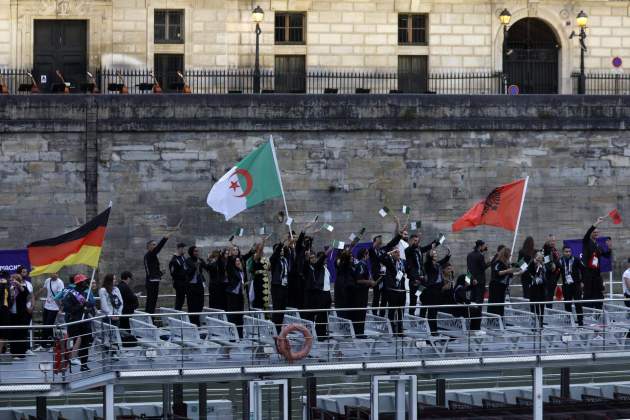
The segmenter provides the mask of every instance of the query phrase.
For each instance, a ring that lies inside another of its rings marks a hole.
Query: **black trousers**
[[[521,281],[523,297],[527,299],[531,298],[530,297],[531,278],[528,274],[523,274],[521,277]]]
[[[420,297],[423,306],[432,305],[439,305],[441,302],[441,287],[429,287],[424,289]],[[422,307],[421,310],[421,317],[426,317],[428,321],[431,332],[434,334],[437,332],[437,315],[438,309],[437,307],[431,308]]]
[[[260,276],[256,276],[253,281],[254,295],[254,299],[251,303],[252,308],[263,309],[264,307],[263,293],[264,287],[264,279]]]
[[[406,292],[402,292],[390,290],[386,290],[388,310],[388,318],[391,322],[392,330],[395,335],[403,335],[403,325],[402,321],[403,317],[403,308],[394,308],[397,307],[403,307],[405,304]]]
[[[530,301],[538,302],[545,301],[546,297],[546,290],[544,284],[535,284],[533,283],[530,288]],[[542,328],[544,319],[545,304],[531,304],[531,311],[537,315],[540,327]]]
[[[564,300],[569,302],[565,304],[565,310],[568,312],[572,312],[572,307],[573,303],[569,301],[578,300],[582,300],[582,293],[580,285],[575,283],[570,284],[563,284],[562,288]],[[583,308],[581,303],[574,303],[577,316],[578,325],[583,326]]]
[[[349,302],[348,288],[345,282],[341,282],[338,278],[334,285],[334,303],[336,311],[338,316],[345,318],[349,318],[351,316],[343,309],[350,307]]]
[[[288,305],[288,287],[276,284],[272,284],[271,287],[272,302],[273,306],[273,310],[285,310]],[[272,320],[276,326],[278,333],[281,331],[284,313],[275,313],[275,311],[272,315]]]
[[[497,281],[491,281],[489,285],[489,294],[488,303],[505,303],[505,294],[507,285]],[[488,305],[488,312],[499,315],[502,317],[504,316],[504,306],[492,306]]]
[[[225,285],[220,283],[210,282],[209,287],[209,300],[208,298],[210,308],[226,310],[226,299]]]
[[[365,309],[349,311],[351,320],[352,320],[355,333],[356,336],[363,336],[364,332],[366,313],[368,301],[369,287],[359,286],[353,288],[349,296],[350,306],[354,308],[363,308]]]
[[[385,291],[384,293],[384,288],[380,288],[380,284],[375,286],[372,290],[373,290],[372,309],[373,313],[378,312],[379,317],[385,315],[385,308],[387,305],[387,297]],[[376,310],[375,308],[379,308],[379,307],[384,309]]]
[[[332,302],[330,291],[316,290],[309,290],[305,297],[305,303],[308,309],[330,309]],[[327,326],[328,324],[328,312],[322,311],[315,312],[308,312],[304,313],[304,318],[314,322],[318,340],[323,340],[328,338]]]
[[[68,337],[76,340],[79,336],[81,339],[80,345],[78,351],[78,356],[80,360],[81,364],[81,369],[87,369],[89,350],[92,340],[91,320],[88,319],[80,323],[68,326]]]
[[[12,329],[10,336],[12,341],[10,346],[11,354],[18,357],[24,357],[26,352],[29,348],[29,330],[26,328]],[[11,314],[10,321],[10,325],[28,327],[29,319],[25,311],[23,313]]]
[[[409,312],[410,316],[415,314],[416,307],[418,300],[418,296],[417,298],[416,294],[418,290],[418,283],[415,281],[410,279],[409,284]]]
[[[186,294],[187,306],[188,312],[203,312],[204,292],[204,288],[202,284],[198,283],[196,284],[186,284]],[[198,326],[200,325],[200,315],[190,315],[189,317],[191,322]]]
[[[155,313],[156,306],[159,293],[160,281],[147,281],[145,284],[146,287],[147,297],[145,309],[145,312],[150,313]]]
[[[42,323],[45,325],[54,325],[56,320],[57,315],[59,311],[57,310],[50,310],[43,308],[43,318]],[[42,331],[43,335],[42,337],[44,341],[43,340],[42,346],[48,348],[52,346],[54,342],[54,335],[53,328],[47,328]]]
[[[584,269],[583,278],[584,287],[583,294],[583,300],[599,299],[603,299],[604,297],[602,289],[603,289],[603,281],[601,275],[598,270],[588,269]],[[586,306],[594,308],[602,309],[602,305],[601,301],[596,303],[587,303],[583,305]]]
[[[469,299],[473,302],[480,304],[484,302],[484,298],[486,286],[486,284],[485,280],[483,281],[479,281],[479,279],[477,285],[473,286],[472,290],[471,299]]]
[[[187,294],[186,284],[179,281],[173,282],[173,287],[175,291],[175,296],[174,309],[178,310],[182,310]]]
[[[452,315],[456,317],[463,317],[470,320],[469,327],[470,331],[475,331],[480,330],[482,315],[481,307],[479,306],[462,305],[461,307],[457,307],[452,311]]]
[[[557,279],[545,283],[545,300],[550,302],[554,301],[556,288],[557,288]],[[548,304],[546,306],[551,309],[552,305],[553,304]]]
[[[227,292],[225,293],[226,299],[226,309],[228,312],[235,311],[244,311],[243,300],[243,296],[240,294],[236,294]],[[237,327],[239,338],[243,336],[242,330],[243,326],[243,314],[228,314],[228,321],[234,323]]]

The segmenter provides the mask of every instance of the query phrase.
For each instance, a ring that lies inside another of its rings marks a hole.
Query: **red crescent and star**
[[[229,189],[232,189],[234,193],[240,186],[243,191],[242,194],[234,196],[239,198],[241,197],[245,197],[251,193],[253,186],[253,178],[251,174],[245,169],[239,168],[234,173],[232,176],[241,175],[245,179],[246,187],[242,189],[242,187],[237,180],[230,181]]]

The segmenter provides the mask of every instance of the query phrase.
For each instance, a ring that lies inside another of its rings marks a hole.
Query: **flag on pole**
[[[27,246],[29,259],[32,269],[29,275],[34,276],[49,273],[57,273],[62,267],[81,264],[96,268],[99,262],[102,246],[111,209],[109,206],[107,209],[79,228],[57,237],[33,242]]]
[[[526,182],[525,178],[496,188],[484,199],[480,201],[461,217],[452,224],[452,231],[455,232],[481,225],[486,225],[498,227],[511,231],[516,230],[520,212],[523,201]]]
[[[322,228],[328,230],[326,231],[332,232],[334,231],[334,227],[332,225],[328,224],[324,224],[322,227]]]
[[[270,140],[257,148],[224,175],[214,184],[207,197],[207,204],[215,211],[223,214],[227,221],[239,213],[272,198],[283,196],[281,181],[272,141]]]
[[[421,221],[412,221],[410,224],[411,231],[412,230],[419,230],[421,227]]]
[[[620,214],[616,208],[609,213],[609,216],[612,220],[614,225],[615,224],[620,224],[622,223],[622,219]]]
[[[407,205],[403,205],[402,208],[402,213],[405,214],[409,215],[411,210]]]
[[[379,210],[379,215],[384,218],[385,217],[389,214],[389,209],[386,207],[384,207]]]

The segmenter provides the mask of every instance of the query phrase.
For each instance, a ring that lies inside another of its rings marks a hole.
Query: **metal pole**
[[[371,386],[371,420],[379,420],[379,381],[378,376],[373,376]]]
[[[580,73],[578,85],[578,94],[585,94],[585,72],[584,63],[585,43],[586,34],[584,28],[581,28],[579,38],[580,36],[580,48],[581,52],[580,59]]]
[[[38,420],[46,420],[47,418],[47,401],[46,397],[36,397],[36,416]]]
[[[255,57],[254,78],[254,85],[253,87],[254,93],[260,93],[261,91],[260,81],[261,76],[260,72],[259,53],[259,39],[261,32],[260,26],[257,22],[255,31],[256,35]]]
[[[565,399],[569,399],[570,397],[570,368],[561,368],[560,377],[560,388],[561,398]]]
[[[171,384],[164,384],[162,387],[162,409],[163,411],[162,416],[164,420],[168,420],[171,416],[170,417],[171,409]]]
[[[396,381],[395,396],[395,420],[405,420],[406,416],[406,405],[405,380],[400,379]]]
[[[251,391],[250,389],[250,385],[248,381],[241,381],[242,395],[242,420],[249,420],[254,417],[250,417],[250,412],[252,407],[250,407],[250,395]]]
[[[538,366],[533,369],[533,388],[532,392],[533,396],[533,420],[543,420],[543,371],[542,366]]]
[[[446,405],[446,383],[445,379],[436,379],[436,406],[441,407],[447,406]]]
[[[108,384],[103,387],[103,418],[106,420],[115,420],[114,411],[114,384]]]
[[[307,420],[312,420],[312,408],[315,408],[317,405],[317,381],[316,377],[306,377],[306,409],[307,411],[305,416]]]
[[[207,383],[200,383],[198,386],[198,404],[199,420],[207,420]]]
[[[183,398],[183,384],[179,383],[175,383],[173,386],[173,414],[179,416],[183,417],[187,417],[187,408]]]
[[[287,379],[286,381],[286,385],[284,386],[285,390],[285,398],[282,403],[286,405],[284,411],[286,414],[286,419],[288,420],[292,418],[291,401],[292,396],[291,383],[291,379]]]

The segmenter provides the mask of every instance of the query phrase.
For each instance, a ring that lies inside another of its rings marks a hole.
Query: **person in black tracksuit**
[[[331,309],[332,300],[330,290],[330,277],[326,266],[328,257],[332,251],[332,248],[328,248],[325,252],[319,252],[315,254],[311,251],[306,251],[306,255],[309,259],[302,265],[304,272],[303,277],[305,282],[304,284],[307,291],[305,295],[305,303],[308,309]],[[319,340],[325,340],[327,336],[328,312],[319,312],[305,312],[305,318],[314,322],[317,335]]]
[[[597,226],[603,222],[604,218],[600,217],[588,230],[585,235],[582,242],[583,248],[582,261],[583,265],[582,278],[584,284],[583,293],[584,300],[599,299],[603,299],[605,290],[601,274],[601,257],[610,257],[612,254],[612,249],[610,241],[606,242],[608,248],[605,252],[597,243],[597,239],[599,235]],[[602,302],[595,303],[586,303],[585,306],[602,309]]]
[[[466,283],[466,275],[460,275],[456,280],[454,287],[452,289],[452,304],[460,305],[451,310],[451,314],[456,317],[463,317],[470,320],[470,331],[478,331],[480,327],[482,315],[481,306],[475,305],[471,298],[474,287]]]
[[[386,268],[384,279],[384,290],[386,295],[388,310],[388,317],[391,323],[394,334],[399,335],[403,334],[402,320],[403,318],[403,310],[402,308],[405,304],[406,293],[405,286],[405,263],[400,257],[400,249],[394,248],[393,250],[381,256],[381,264]]]
[[[282,311],[286,309],[288,302],[288,290],[290,263],[289,259],[285,256],[290,254],[289,249],[282,243],[277,243],[273,249],[273,253],[270,258],[271,274],[271,293],[273,309]],[[272,315],[272,321],[274,322],[279,333],[282,327],[283,313],[274,312]]]
[[[225,288],[227,279],[226,278],[226,272],[227,250],[222,250],[216,249],[210,254],[207,266],[207,270],[209,274],[209,295],[208,304],[210,308],[225,310],[226,306]]]
[[[384,316],[385,312],[385,307],[387,306],[386,295],[384,292],[384,280],[385,268],[381,262],[381,257],[385,254],[389,252],[398,245],[402,237],[400,234],[396,234],[389,243],[383,246],[382,243],[382,236],[378,235],[373,238],[372,247],[369,248],[369,256],[372,278],[377,284],[373,289],[372,311],[375,312],[377,307],[384,308],[377,312],[379,316]]]
[[[479,304],[483,303],[484,299],[486,284],[486,270],[491,264],[486,262],[484,253],[487,252],[488,248],[486,244],[481,240],[477,240],[473,251],[467,255],[467,269],[471,277],[471,283],[470,287],[471,293],[471,301]]]
[[[199,258],[199,249],[195,246],[191,246],[188,250],[189,258],[185,260],[187,281],[186,286],[186,296],[188,312],[197,313],[202,312],[203,308],[204,292],[204,288],[206,280],[203,271],[208,269],[208,265],[203,259]],[[190,321],[200,327],[200,315],[189,315]]]
[[[409,314],[414,315],[416,310],[417,298],[416,294],[420,286],[424,286],[426,277],[425,276],[423,263],[425,253],[438,246],[440,241],[436,240],[425,246],[419,246],[420,234],[411,234],[409,241],[409,246],[405,250],[406,273],[409,280]]]
[[[436,249],[432,249],[429,253],[426,254],[424,265],[424,269],[426,277],[426,287],[421,294],[420,299],[423,306],[427,306],[440,305],[441,299],[442,288],[444,284],[443,272],[443,267],[450,259],[450,249],[447,248],[448,252],[446,256],[440,260],[437,260],[437,253]],[[423,307],[421,310],[421,317],[427,317],[432,334],[436,334],[437,330],[437,315],[438,307],[429,308]]]
[[[128,315],[133,314],[135,310],[139,307],[138,297],[132,291],[128,284],[132,279],[132,273],[128,271],[125,271],[121,273],[118,287],[122,297],[123,302],[122,315]],[[120,317],[120,328],[129,333],[130,326],[129,317]],[[130,338],[130,335],[126,335],[123,341],[136,341]]]
[[[525,239],[522,247],[519,251],[517,260],[519,265],[525,263],[529,265],[534,258],[536,252],[533,237],[529,236]],[[523,297],[529,299],[530,286],[532,282],[531,278],[527,269],[521,276],[521,282]]]
[[[376,287],[376,282],[372,280],[369,269],[369,252],[367,248],[362,248],[357,255],[357,260],[354,266],[354,285],[350,297],[350,306],[362,309],[353,311],[352,317],[355,333],[358,338],[363,338],[365,325],[366,311],[368,304],[368,297],[370,288]]]
[[[244,267],[241,259],[232,257],[228,259],[228,263],[226,268],[227,282],[225,288],[226,304],[228,312],[238,312],[244,310],[244,303],[243,290],[246,279]],[[228,314],[228,321],[234,323],[237,327],[239,335],[242,339],[243,334],[242,330],[243,322],[243,314]]]
[[[541,302],[545,301],[546,297],[545,281],[547,274],[547,269],[544,263],[544,254],[539,250],[532,261],[528,266],[527,270],[532,280],[530,287],[530,302]],[[540,327],[543,327],[545,304],[536,303],[531,305],[531,309],[538,317]]]
[[[549,240],[543,245],[543,253],[545,257],[548,257],[549,261],[546,265],[547,271],[547,276],[545,286],[545,297],[548,302],[552,302],[554,300],[558,282],[561,276],[560,263],[560,255],[556,247],[556,241],[554,235],[549,235]],[[549,308],[553,307],[551,303],[545,305]]]
[[[561,271],[563,297],[565,301],[565,310],[568,312],[572,312],[573,300],[582,300],[582,291],[583,287],[582,278],[582,266],[580,260],[572,256],[572,251],[570,247],[566,246],[563,249],[563,255],[559,262],[559,266]],[[575,308],[577,316],[578,325],[583,326],[583,310],[581,303],[575,302]]]
[[[163,274],[161,270],[158,255],[161,250],[166,243],[170,235],[167,235],[162,238],[158,244],[152,240],[147,243],[147,251],[144,257],[144,263],[146,278],[146,287],[147,297],[145,309],[146,313],[154,313],[156,306],[159,293],[160,282]]]
[[[169,270],[173,283],[173,287],[175,290],[175,301],[174,308],[177,310],[181,310],[186,299],[187,277],[186,257],[184,256],[186,244],[178,242],[176,254],[174,254],[169,263]]]
[[[504,303],[505,299],[506,291],[510,284],[513,275],[519,271],[519,268],[510,266],[510,248],[503,247],[492,264],[491,280],[489,286],[489,292],[488,303]],[[504,316],[504,306],[492,306],[488,305],[488,312],[496,314],[502,317]]]

